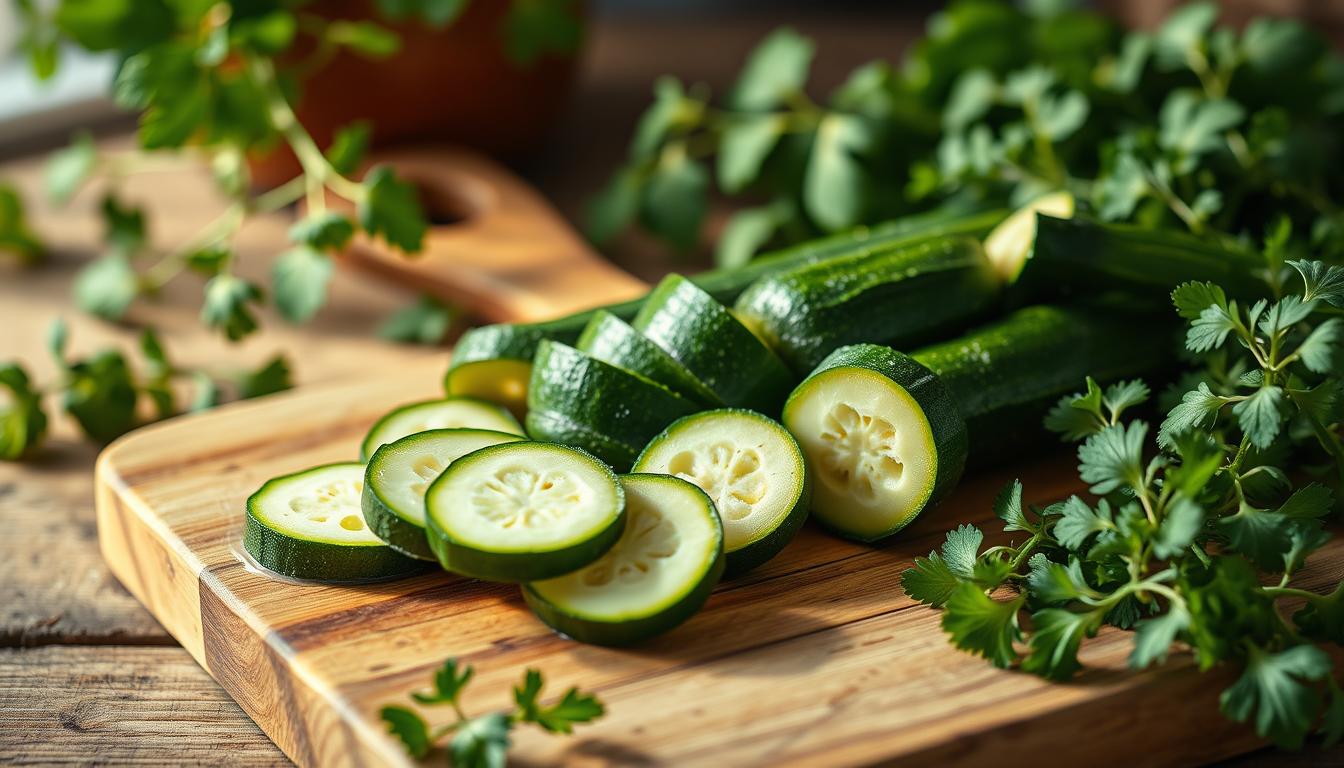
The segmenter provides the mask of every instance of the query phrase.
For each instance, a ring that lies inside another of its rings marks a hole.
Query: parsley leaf
[[[450,754],[454,768],[504,768],[510,741],[509,734],[513,723],[506,714],[492,713],[464,721],[458,728],[450,744]]]
[[[780,28],[768,35],[750,54],[733,92],[732,101],[737,109],[745,111],[770,109],[780,104],[791,94],[801,91],[806,84],[815,47],[811,41],[788,28]]]
[[[1174,445],[1178,436],[1195,430],[1209,429],[1213,426],[1222,407],[1229,399],[1213,393],[1207,383],[1200,382],[1196,389],[1186,392],[1182,397],[1181,403],[1172,409],[1159,428],[1159,443],[1166,447]]]
[[[1129,666],[1136,669],[1145,668],[1155,663],[1163,663],[1166,659],[1171,646],[1177,638],[1190,624],[1190,614],[1181,604],[1169,606],[1167,612],[1158,617],[1139,621],[1135,626],[1134,646],[1129,659]]]
[[[915,558],[914,567],[902,573],[902,586],[910,598],[938,608],[945,603],[960,582],[973,579],[983,535],[979,529],[966,523],[947,533],[941,554],[931,551],[927,558]]]
[[[1095,636],[1101,625],[1105,611],[1101,610],[1079,613],[1059,608],[1047,608],[1032,614],[1034,629],[1028,641],[1030,651],[1022,663],[1023,670],[1054,680],[1064,680],[1070,678],[1081,667],[1076,657],[1083,638]]]
[[[1142,450],[1148,427],[1146,423],[1136,421],[1127,425],[1113,425],[1088,438],[1078,451],[1080,477],[1091,485],[1090,489],[1094,494],[1103,495],[1121,488],[1137,488],[1143,481]]]
[[[395,171],[388,165],[379,165],[369,170],[364,179],[366,193],[358,206],[358,216],[362,227],[371,235],[380,235],[390,244],[408,253],[420,252],[427,227],[426,218],[415,187],[397,178]]]
[[[284,318],[293,323],[303,323],[312,317],[326,302],[328,286],[333,272],[333,265],[330,257],[308,245],[301,245],[286,251],[277,259],[272,269],[272,282],[275,306]]]
[[[1071,496],[1061,507],[1061,517],[1054,523],[1053,532],[1060,544],[1073,551],[1080,551],[1090,535],[1115,528],[1108,502],[1104,499],[1100,500],[1095,510],[1077,496]]]
[[[419,715],[407,708],[399,706],[385,706],[380,711],[380,717],[387,726],[389,732],[398,738],[411,756],[418,759],[427,756],[431,747],[428,725]]]
[[[16,460],[28,454],[42,441],[47,429],[47,418],[41,404],[40,393],[33,388],[27,373],[17,362],[0,365],[0,388],[8,393],[8,397],[0,399],[0,460]]]
[[[956,647],[985,658],[999,668],[1007,668],[1017,661],[1018,655],[1013,646],[1013,642],[1021,638],[1017,614],[1026,598],[1020,596],[1004,601],[997,601],[984,594],[983,590],[974,583],[963,582],[956,587],[947,601],[942,619],[942,625]]]
[[[201,312],[202,322],[208,327],[220,329],[230,341],[237,341],[257,330],[257,322],[250,305],[261,301],[263,295],[261,289],[254,284],[227,273],[222,273],[210,279],[205,285],[205,298]]]
[[[1171,558],[1184,550],[1194,542],[1195,537],[1203,527],[1204,519],[1204,510],[1195,502],[1183,495],[1178,495],[1168,507],[1156,533],[1153,549],[1154,556],[1161,559]]]
[[[459,670],[457,658],[449,658],[434,674],[434,688],[432,692],[412,692],[412,698],[419,703],[428,705],[456,703],[462,691],[470,681],[474,674],[474,668],[467,664]]]
[[[1262,386],[1247,399],[1233,405],[1233,412],[1238,418],[1241,427],[1256,448],[1267,448],[1278,436],[1282,427],[1283,401],[1283,390],[1279,386]]]
[[[1256,733],[1282,747],[1295,748],[1300,747],[1310,726],[1315,720],[1321,708],[1321,697],[1318,691],[1306,682],[1323,679],[1330,673],[1331,661],[1324,651],[1310,645],[1299,645],[1277,653],[1271,653],[1252,645],[1249,650],[1246,668],[1240,678],[1220,696],[1220,707],[1228,717],[1238,722],[1244,722],[1253,716]]]
[[[539,704],[537,700],[543,685],[541,673],[533,669],[528,669],[523,684],[514,688],[514,697],[518,708],[520,721],[536,723],[548,732],[572,734],[574,723],[588,722],[604,714],[604,708],[594,697],[579,692],[577,688],[570,688],[558,702],[548,707]]]

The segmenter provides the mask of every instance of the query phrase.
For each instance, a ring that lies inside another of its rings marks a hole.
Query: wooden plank
[[[570,741],[520,732],[516,752],[522,762],[645,761],[668,765],[737,764],[856,765],[893,759],[919,764],[1025,760],[1045,751],[1107,765],[1138,761],[1177,765],[1244,752],[1259,743],[1245,728],[1228,722],[1216,711],[1216,694],[1226,680],[1199,675],[1184,656],[1162,669],[1137,674],[1124,668],[1129,638],[1108,631],[1086,652],[1090,671],[1072,685],[1052,685],[1019,673],[1001,671],[947,646],[936,612],[912,604],[899,587],[899,574],[915,556],[933,548],[953,521],[987,519],[990,500],[1010,472],[978,477],[896,543],[881,549],[850,544],[809,529],[762,573],[721,585],[703,611],[680,629],[637,649],[617,650],[585,646],[557,637],[529,615],[513,587],[475,583],[441,574],[363,587],[278,583],[244,566],[237,557],[237,524],[246,494],[269,476],[352,453],[365,424],[415,386],[411,375],[315,389],[150,428],[108,450],[100,465],[99,528],[133,531],[126,541],[160,538],[169,568],[136,569],[136,547],[105,538],[105,555],[116,572],[289,755],[301,764],[404,761],[377,721],[377,709],[426,684],[430,670],[451,654],[475,664],[479,670],[466,704],[471,712],[501,706],[525,666],[543,668],[555,689],[578,684],[598,691],[609,704],[610,716]],[[1044,502],[1077,488],[1069,458],[1027,471],[1028,496]],[[1322,584],[1344,573],[1344,541],[1315,556],[1308,570]],[[1127,718],[1078,744],[1070,734],[1114,712]],[[164,570],[197,576],[163,581]]]
[[[39,649],[0,649],[0,710],[5,716],[0,732],[0,764],[13,765],[93,764],[139,766],[218,765],[268,767],[289,764],[266,737],[182,649],[133,647],[47,647]]]

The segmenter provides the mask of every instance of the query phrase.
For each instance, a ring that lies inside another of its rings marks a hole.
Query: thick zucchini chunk
[[[621,319],[605,311],[599,311],[594,315],[577,342],[577,349],[599,360],[648,378],[701,405],[712,407],[722,406],[723,402],[680,363]]]
[[[462,456],[488,446],[524,440],[523,436],[490,430],[453,428],[419,432],[384,445],[376,450],[366,466],[361,503],[364,519],[372,532],[395,549],[409,556],[432,561],[437,559],[429,546],[425,531],[424,497],[428,487],[451,462]]]
[[[591,357],[571,347],[556,342],[544,341],[538,350],[529,388],[529,409],[526,421],[528,432],[533,438],[580,447],[620,470],[628,468],[647,441],[674,420],[697,410],[696,405],[656,382]]]
[[[861,344],[837,348],[791,395],[784,408],[783,423],[802,446],[812,482],[811,510],[818,521],[845,537],[874,542],[897,532],[954,487],[961,476],[967,453],[967,429],[947,389],[928,368],[885,346]]]
[[[703,605],[724,571],[723,528],[713,504],[701,489],[679,478],[653,474],[630,474],[619,478],[625,492],[627,515],[626,531],[612,549],[592,564],[570,574],[523,585],[525,600],[542,622],[580,642],[616,646],[630,645],[670,630],[694,614]]]
[[[1005,212],[967,210],[963,205],[912,215],[870,227],[859,227],[844,233],[810,241],[760,256],[741,268],[708,271],[690,278],[716,299],[730,305],[754,280],[769,274],[897,242],[911,243],[954,236],[982,237],[1006,216]],[[548,339],[573,345],[593,314],[591,310],[540,323],[488,325],[468,330],[457,343],[443,384],[448,394],[474,396],[503,404],[522,419],[532,359],[541,340]],[[642,305],[643,299],[603,307],[607,312],[623,320],[631,320]]]
[[[408,575],[423,570],[423,563],[391,548],[369,530],[360,508],[365,466],[359,463],[349,462],[325,465],[269,480],[247,500],[244,547],[258,564],[279,574],[295,578],[340,582],[355,582]]]
[[[474,578],[504,582],[526,582],[552,578],[582,568],[603,555],[620,537],[625,525],[624,492],[611,469],[588,453],[556,444],[524,441],[486,447],[455,460],[431,485],[424,496],[430,546],[445,569]]]
[[[668,275],[653,291],[632,323],[636,329],[678,361],[728,405],[775,413],[792,385],[792,376],[777,356],[724,306],[689,280],[679,275]]]
[[[739,409],[721,409],[699,413],[676,421],[649,443],[636,462],[634,471],[672,475],[692,482],[706,492],[713,501],[723,523],[728,576],[739,575],[771,559],[794,537],[806,518],[809,488],[803,455],[795,439],[776,422],[756,412]]]
[[[915,350],[909,356],[936,373],[967,423],[970,463],[980,466],[1022,453],[1049,438],[1041,423],[1046,412],[1061,396],[1075,391],[1087,375],[1103,383],[1147,374],[1168,364],[1176,345],[1170,342],[1171,326],[1147,316],[1128,316],[1110,309],[1102,311],[1036,305],[1018,310],[1002,319],[975,329],[959,338]]]
[[[902,347],[947,337],[983,316],[997,301],[1001,285],[979,242],[969,238],[950,238],[911,246],[893,247],[817,264],[764,278],[751,286],[738,300],[735,312],[797,372],[806,374],[834,349],[851,343],[870,342]]]
[[[361,459],[367,461],[379,447],[409,435],[433,429],[456,428],[484,429],[519,435],[524,434],[521,425],[508,411],[498,405],[471,397],[456,396],[442,399],[417,402],[401,406],[388,413],[372,426],[361,444]]]
[[[1259,298],[1266,294],[1268,288],[1260,276],[1264,268],[1263,256],[1253,251],[1212,238],[1167,230],[1156,230],[1129,224],[1103,223],[1080,217],[1065,219],[1038,214],[1031,248],[1016,278],[1009,274],[1014,299],[1024,302],[1039,301],[1064,295],[1113,292],[1165,301],[1171,290],[1186,281],[1213,281],[1237,298]]]
[[[1016,211],[997,226],[984,240],[984,249],[987,256],[1004,282],[1009,283],[1016,281],[1031,252],[1036,234],[1037,214],[1064,219],[1070,219],[1075,213],[1075,199],[1070,192],[1056,192],[1039,197]]]

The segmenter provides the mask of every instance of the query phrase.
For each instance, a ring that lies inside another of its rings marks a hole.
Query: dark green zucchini
[[[628,469],[646,443],[670,423],[699,409],[695,404],[654,381],[596,359],[565,344],[544,339],[537,351],[529,387],[526,429],[532,438],[580,447],[621,471]]]
[[[602,309],[594,315],[577,342],[576,348],[599,360],[649,378],[706,407],[718,407],[724,405],[718,396],[680,363],[654,343],[643,336],[626,322]]]
[[[1218,239],[1168,230],[1158,230],[1126,224],[1104,223],[1084,218],[1061,219],[1038,214],[1031,247],[1016,266],[1009,258],[998,265],[1014,300],[1023,304],[1063,296],[1115,292],[1164,302],[1173,288],[1187,281],[1211,281],[1220,285],[1232,296],[1255,299],[1266,294],[1267,287],[1263,280],[1264,258],[1256,252]]]
[[[690,279],[720,301],[729,305],[753,282],[763,276],[864,250],[901,242],[909,243],[955,236],[983,237],[1007,215],[999,210],[968,212],[962,207],[911,215],[886,223],[810,241],[764,255],[737,269],[708,271]],[[468,330],[457,343],[444,382],[446,392],[483,398],[506,405],[520,416],[525,405],[530,363],[540,341],[546,338],[573,345],[596,310],[589,310],[546,322],[527,324],[493,324]],[[623,320],[631,320],[642,305],[642,299],[600,308]]]
[[[794,382],[792,375],[776,355],[722,304],[689,280],[679,275],[668,275],[651,293],[632,323],[633,327],[679,362],[729,406],[747,408],[771,414],[776,413]]]
[[[796,371],[805,374],[837,347],[864,341],[904,348],[942,338],[964,329],[988,312],[997,302],[1001,283],[978,241],[968,238],[946,238],[939,241],[876,249],[766,277],[753,284],[739,299],[734,311]]]

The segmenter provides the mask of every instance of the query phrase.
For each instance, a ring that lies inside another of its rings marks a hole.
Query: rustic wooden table
[[[0,764],[285,765],[287,760],[227,696],[108,573],[98,553],[92,503],[92,467],[98,450],[79,439],[66,420],[58,416],[47,448],[33,463],[0,465],[0,640]],[[394,368],[410,358],[444,353],[377,342],[372,333],[380,319],[411,297],[344,273],[335,278],[332,304],[308,328],[294,329],[267,315],[265,332],[239,346],[227,346],[201,330],[195,319],[198,285],[188,278],[153,305],[135,309],[126,327],[109,326],[76,313],[68,299],[71,277],[97,248],[96,191],[89,190],[61,212],[36,205],[34,225],[55,247],[51,264],[30,272],[0,271],[0,359],[18,358],[44,381],[55,375],[43,346],[47,327],[59,315],[71,322],[72,348],[77,354],[112,344],[130,348],[142,323],[159,326],[170,350],[183,363],[224,367],[255,364],[282,349],[290,356],[300,385],[335,379],[377,366]],[[547,151],[521,168],[572,221],[580,218],[583,204],[619,160],[654,77],[667,71],[726,88],[746,51],[775,21],[732,19],[650,25],[629,19],[594,23],[585,70],[573,107]],[[822,93],[854,66],[874,57],[894,58],[919,27],[894,17],[861,24],[806,18],[788,20],[820,42],[817,82]],[[205,176],[197,171],[168,190],[152,176],[138,179],[131,192],[152,203],[154,236],[164,243],[180,242],[198,228],[215,205]],[[285,232],[284,215],[249,224],[239,240],[243,272],[261,275]],[[642,277],[655,277],[670,266],[666,256],[649,241],[632,235],[613,247],[614,258]],[[33,202],[39,200],[41,156],[36,154],[0,165],[0,177],[15,180]],[[1282,754],[1267,750],[1239,761],[1245,765],[1344,764],[1344,752]],[[126,144],[124,137],[110,137],[108,144]]]

